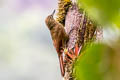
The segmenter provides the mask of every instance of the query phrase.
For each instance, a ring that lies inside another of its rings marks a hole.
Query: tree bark
[[[92,39],[93,39],[94,35],[96,38],[96,40],[101,40],[102,38],[102,34],[103,36],[102,30],[101,28],[97,28],[96,30],[96,26],[97,27],[95,23],[91,20],[83,9],[79,8],[77,4],[76,5],[76,0],[72,0],[72,5],[69,9],[66,16],[65,21],[65,30],[66,32],[69,36],[69,40],[66,45],[67,49],[70,50],[72,49],[74,52],[75,44],[78,43],[78,47],[80,48],[79,52],[80,54],[81,47],[85,45],[84,44]],[[73,69],[73,67],[74,61],[77,59],[73,60],[69,59],[70,60],[66,60],[66,57],[69,58],[69,57],[65,55],[64,58],[65,67],[65,71],[64,80],[75,80],[75,79],[72,75]],[[96,36],[95,34],[96,31]]]

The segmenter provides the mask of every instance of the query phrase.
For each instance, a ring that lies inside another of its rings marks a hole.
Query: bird
[[[65,72],[64,67],[63,56],[63,52],[60,50],[64,49],[66,44],[69,39],[69,37],[66,33],[63,25],[55,20],[54,17],[55,10],[54,9],[53,13],[48,16],[47,17],[45,20],[45,22],[50,32],[52,38],[53,44],[57,52],[59,60],[61,72],[61,75],[64,76]]]

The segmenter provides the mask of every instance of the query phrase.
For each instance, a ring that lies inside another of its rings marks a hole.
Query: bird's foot
[[[79,54],[79,48],[77,43],[75,46],[75,49],[74,50],[70,49],[72,50],[64,49],[64,54],[71,58],[73,61]]]

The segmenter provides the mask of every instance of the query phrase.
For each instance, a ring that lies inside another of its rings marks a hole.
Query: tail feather
[[[59,56],[59,60],[60,66],[61,74],[63,77],[65,73],[63,61],[63,57],[61,53]]]

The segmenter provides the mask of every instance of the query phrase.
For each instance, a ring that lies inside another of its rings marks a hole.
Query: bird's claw
[[[64,49],[64,54],[71,58],[73,61],[79,54],[79,48],[77,43],[75,46],[75,50],[70,49],[72,50]]]

